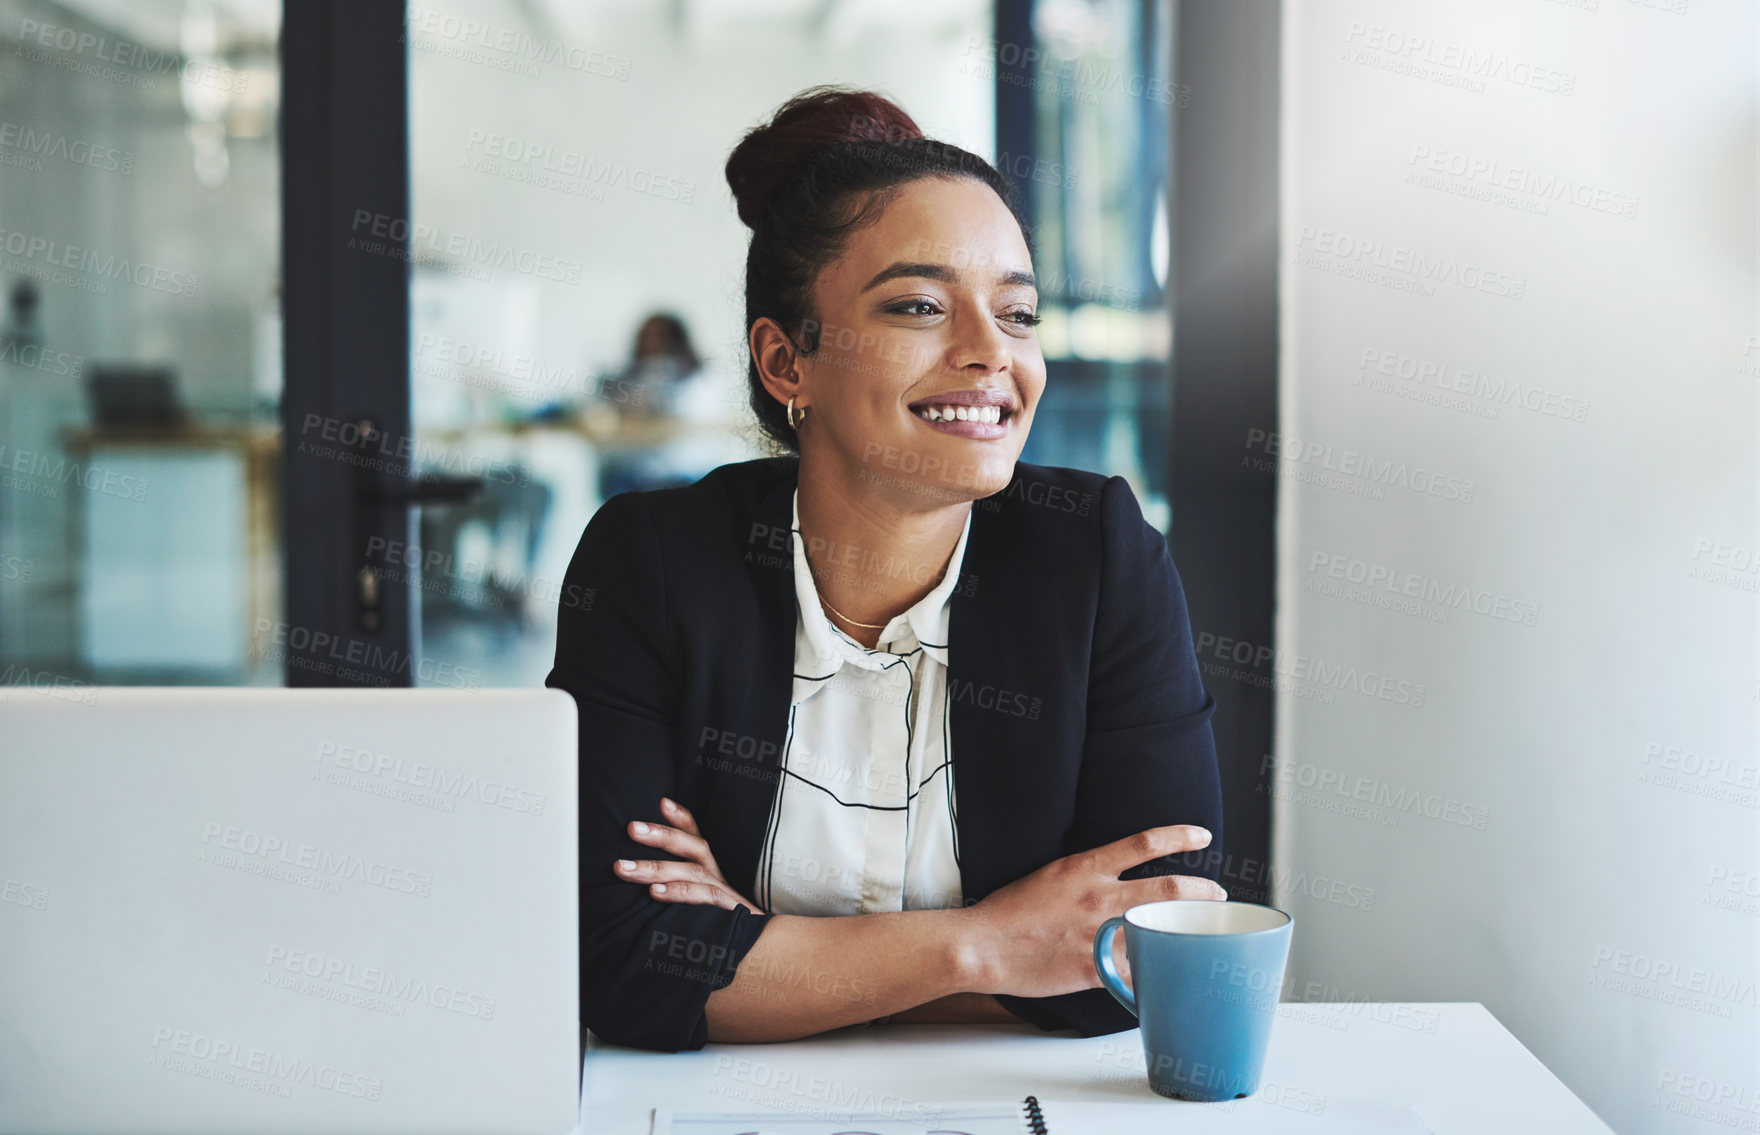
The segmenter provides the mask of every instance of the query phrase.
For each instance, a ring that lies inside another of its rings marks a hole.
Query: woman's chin
[[[870,442],[861,460],[862,478],[885,488],[901,489],[919,496],[944,500],[951,503],[982,498],[1004,489],[1012,478],[1018,447],[1003,441],[985,441],[940,435],[926,442],[921,438],[908,439],[907,444]]]
[[[1014,458],[997,456],[967,466],[964,475],[945,478],[919,476],[915,480],[916,490],[926,496],[939,499],[949,504],[979,500],[996,494],[1004,490],[1012,479]]]

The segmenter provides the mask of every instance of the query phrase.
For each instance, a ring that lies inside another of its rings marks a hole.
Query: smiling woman
[[[1135,1025],[1098,983],[1090,956],[1096,927],[1133,904],[1167,898],[1219,898],[1221,800],[1209,716],[1177,570],[1124,480],[1018,460],[1045,387],[1030,236],[997,170],[968,151],[923,137],[902,109],[874,93],[817,87],[794,98],[734,149],[726,176],[752,237],[746,268],[750,400],[761,427],[790,455],[723,466],[689,487],[613,496],[588,524],[565,582],[556,659],[547,684],[573,694],[581,715],[582,1022],[606,1041],[665,1049],[698,1048],[709,1040],[778,1040],[877,1019],[1024,1021],[1094,1035]]]
[[[840,426],[840,437],[917,453],[916,474],[936,489],[949,484],[978,498],[1004,487],[1026,438],[1045,379],[1045,364],[1032,328],[1038,321],[1031,245],[1007,184],[989,163],[957,147],[925,138],[902,109],[876,94],[823,88],[803,93],[740,142],[726,166],[741,218],[754,230],[747,265],[747,324],[751,349],[750,382],[753,409],[770,437],[810,461],[806,436],[820,427],[796,426],[779,409],[821,407],[820,421]],[[952,437],[998,442],[990,446],[936,445],[921,421]]]

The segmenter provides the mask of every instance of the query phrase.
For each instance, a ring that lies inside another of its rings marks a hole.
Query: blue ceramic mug
[[[1167,900],[1136,906],[1100,925],[1094,941],[1094,961],[1102,983],[1139,1021],[1150,1087],[1160,1095],[1186,1100],[1219,1101],[1251,1095],[1258,1087],[1281,990],[1292,929],[1291,915],[1273,908],[1241,901]],[[1135,992],[1123,982],[1112,957],[1114,933],[1122,927]]]

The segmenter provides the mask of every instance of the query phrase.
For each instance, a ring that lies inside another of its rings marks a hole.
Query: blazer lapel
[[[964,899],[970,903],[1022,875],[1021,866],[1061,839],[1061,832],[1043,830],[1044,793],[1055,778],[1034,775],[1038,762],[1062,759],[1053,723],[1056,708],[1066,701],[1053,688],[1038,630],[1056,605],[1057,595],[1032,594],[1027,580],[1041,581],[1042,557],[1031,544],[1033,529],[1006,491],[975,501],[961,580],[950,598],[948,681],[949,738],[957,810],[955,824]]]
[[[790,535],[792,496],[798,482],[798,461],[790,461],[786,475],[759,491],[740,531],[742,557],[755,600],[754,621],[729,636],[734,653],[720,660],[725,669],[717,686],[729,695],[712,709],[718,719],[705,723],[717,729],[734,728],[736,751],[748,748],[752,755],[732,762],[732,771],[715,777],[716,812],[728,823],[728,835],[710,842],[729,880],[754,890],[760,856],[781,771],[781,751],[786,740],[792,688],[797,615],[793,579],[793,540]]]

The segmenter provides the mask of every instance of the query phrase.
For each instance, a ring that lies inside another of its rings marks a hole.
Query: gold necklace
[[[867,629],[883,629],[890,623],[872,624],[858,621],[848,616],[836,608],[824,597],[809,558],[808,561],[809,574],[814,578],[815,590],[821,603],[833,613],[851,625]],[[945,566],[937,579],[938,583],[945,575]]]
[[[876,624],[870,624],[854,620],[837,609],[832,605],[821,594],[819,597],[822,604],[845,621],[855,626],[870,629],[883,629],[890,623]]]

